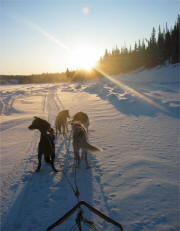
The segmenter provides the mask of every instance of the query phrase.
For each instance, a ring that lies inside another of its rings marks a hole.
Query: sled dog
[[[70,110],[62,110],[64,111],[59,112],[56,118],[55,123],[56,135],[56,137],[58,133],[61,134],[63,134],[64,137],[68,136],[67,135],[68,129],[67,118],[70,118],[69,111]]]
[[[72,128],[73,146],[74,152],[74,157],[76,161],[76,167],[80,168],[80,161],[81,161],[79,152],[82,151],[82,156],[84,156],[86,167],[86,169],[90,168],[89,164],[88,163],[87,156],[87,152],[95,152],[102,151],[101,149],[96,147],[92,145],[87,142],[87,131],[84,125],[79,121],[73,121],[71,122]]]
[[[73,121],[78,121],[82,123],[85,127],[88,133],[88,127],[90,123],[89,124],[89,119],[87,114],[83,112],[80,112],[76,113],[73,117]]]
[[[33,120],[31,125],[28,127],[30,130],[34,130],[35,129],[39,130],[41,134],[40,139],[40,141],[38,147],[38,166],[36,170],[37,172],[40,171],[41,166],[41,162],[42,156],[44,153],[44,158],[46,162],[51,164],[52,168],[56,173],[57,171],[54,166],[55,154],[55,146],[54,142],[55,136],[53,128],[51,128],[51,125],[47,121],[37,117],[34,117],[34,120]]]

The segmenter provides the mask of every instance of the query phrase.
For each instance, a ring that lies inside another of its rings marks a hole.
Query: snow
[[[80,193],[80,199],[85,201],[113,219],[122,224],[124,230],[133,231],[146,231],[150,230],[165,231],[178,231],[180,227],[179,220],[179,113],[180,106],[179,87],[179,78],[180,64],[161,66],[147,70],[143,69],[113,77],[115,83],[106,78],[85,82],[48,84],[6,85],[0,86],[1,93],[0,104],[0,142],[1,210],[1,231],[39,231],[44,230],[62,216],[77,203],[75,196],[63,173],[63,170],[74,186],[73,153],[71,139],[56,138],[56,158],[55,165],[59,172],[55,174],[49,165],[43,162],[40,173],[35,172],[37,165],[37,147],[40,135],[38,131],[29,131],[28,127],[32,121],[34,116],[39,116],[49,121],[53,127],[57,113],[65,108],[69,109],[72,117],[77,111],[85,111],[90,117],[89,139],[90,143],[99,147],[103,148],[103,152],[95,154],[89,153],[88,157],[91,168],[87,171],[83,163],[77,171],[77,183]],[[119,230],[115,226],[111,225],[84,209],[86,218],[93,220],[99,230]],[[77,214],[75,214],[55,230],[70,230]],[[82,230],[89,230],[84,225]]]

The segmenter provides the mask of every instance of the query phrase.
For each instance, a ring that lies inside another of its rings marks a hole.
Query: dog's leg
[[[44,158],[46,163],[50,163],[51,162],[50,159],[49,155],[46,153],[44,153]]]
[[[55,147],[53,147],[53,151],[51,153],[51,161],[50,161],[52,168],[55,172],[58,172],[54,165],[55,155]]]
[[[66,126],[67,125],[63,124],[63,134],[64,138],[67,138],[66,130]]]
[[[65,124],[66,128],[66,132],[68,133],[68,124],[66,120],[66,126]]]
[[[62,132],[64,139],[65,137],[65,127],[63,123],[62,128]]]
[[[39,172],[41,167],[41,163],[42,155],[43,154],[39,149],[38,154],[38,166],[36,170],[36,172]]]
[[[73,142],[74,156],[74,157],[76,161],[76,166],[74,167],[79,168],[80,166],[80,160],[79,151],[79,147],[76,147],[78,146],[74,143]]]
[[[87,151],[85,150],[83,150],[83,155],[85,160],[86,168],[87,169],[91,168],[90,167],[88,163],[87,155]]]
[[[59,124],[59,134],[61,134],[61,124]]]
[[[79,168],[80,167],[80,163],[79,150],[77,150],[74,152],[76,163],[76,167]]]
[[[61,124],[58,122],[56,125],[56,137],[58,137],[58,136],[61,132]]]
[[[55,133],[56,137],[58,136],[58,133],[60,133],[60,124],[57,120],[55,124],[56,135]]]
[[[51,165],[53,170],[56,172],[57,172],[59,171],[55,168],[54,163],[54,157],[51,161]]]

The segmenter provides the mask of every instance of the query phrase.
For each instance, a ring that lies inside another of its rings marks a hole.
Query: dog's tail
[[[100,152],[104,151],[100,148],[96,147],[92,145],[87,142],[85,142],[84,144],[84,148],[87,149],[85,150],[93,153]]]

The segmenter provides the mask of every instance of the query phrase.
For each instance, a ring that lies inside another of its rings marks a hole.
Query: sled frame
[[[69,217],[78,209],[80,209],[82,205],[86,207],[92,212],[103,219],[103,220],[107,221],[107,222],[112,224],[117,227],[122,231],[123,231],[123,229],[122,225],[111,218],[107,216],[95,208],[90,205],[86,202],[85,201],[82,201],[78,202],[75,206],[59,219],[54,223],[47,228],[47,231],[50,231],[57,226],[61,224]]]

